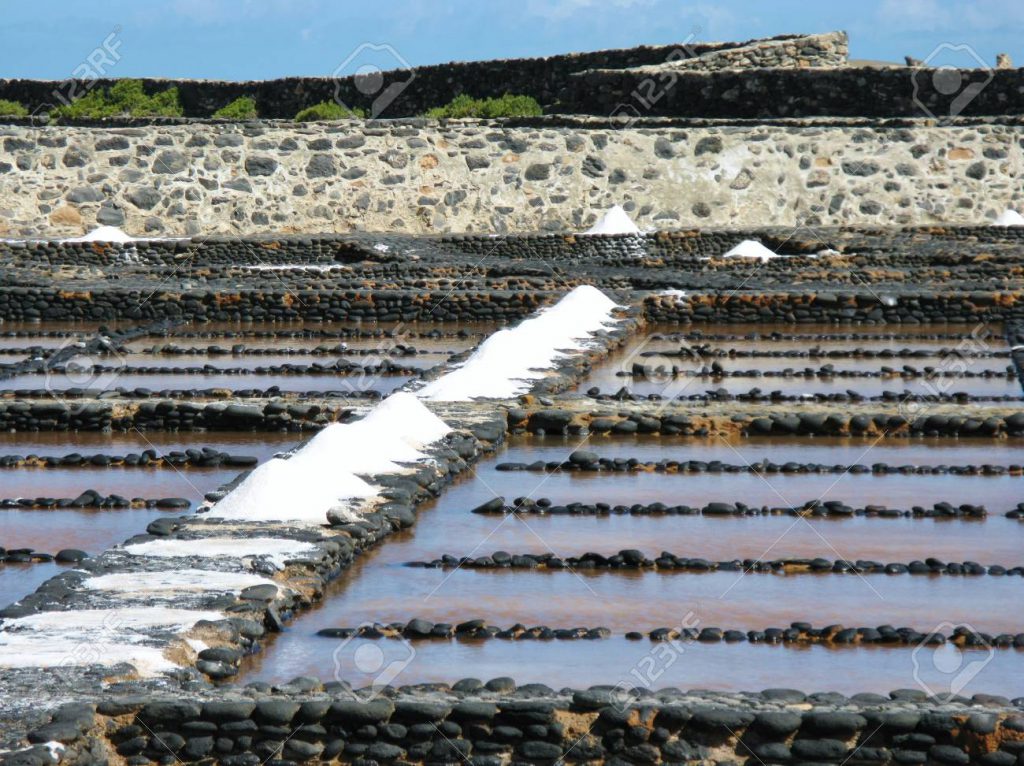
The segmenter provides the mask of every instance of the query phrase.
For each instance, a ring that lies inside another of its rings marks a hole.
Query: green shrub
[[[23,106],[20,103],[8,100],[0,99],[0,116],[17,117],[24,117],[28,115],[28,110]]]
[[[353,118],[365,118],[365,112],[361,109],[352,110],[332,101],[325,101],[299,111],[294,118],[296,122],[321,121],[339,120]]]
[[[169,117],[182,116],[183,112],[177,89],[173,87],[151,96],[145,94],[141,80],[124,79],[119,81],[108,89],[96,88],[74,102],[57,108],[52,116],[71,119],[98,119],[117,116],[144,117],[160,116]]]
[[[255,119],[258,115],[255,101],[252,97],[242,96],[213,113],[214,118],[234,120],[240,120]]]
[[[466,94],[460,94],[447,105],[429,110],[425,116],[434,119],[526,117],[540,116],[544,113],[541,105],[531,96],[506,94],[499,98],[475,99]]]

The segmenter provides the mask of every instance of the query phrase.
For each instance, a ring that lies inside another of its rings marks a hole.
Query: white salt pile
[[[584,233],[588,235],[633,235],[642,233],[623,208],[616,204],[593,226]]]
[[[513,328],[497,332],[488,337],[461,367],[421,388],[417,394],[424,399],[439,401],[466,401],[476,397],[507,398],[528,391],[531,381],[541,378],[566,351],[583,349],[590,341],[592,334],[615,322],[611,314],[617,305],[600,291],[591,286],[581,286],[574,289],[559,302]]]
[[[138,595],[150,598],[159,594],[172,596],[183,593],[216,591],[221,592],[238,592],[248,587],[267,584],[277,585],[273,580],[255,574],[192,569],[115,573],[88,578],[83,583],[83,587],[90,590],[119,593],[126,596]]]
[[[65,242],[97,242],[128,243],[139,241],[116,227],[110,226],[101,226],[80,237],[64,239]]]
[[[235,489],[211,509],[211,516],[250,521],[288,520],[325,524],[327,511],[353,501],[375,497],[379,490],[359,475],[403,472],[402,463],[412,463],[426,457],[421,448],[443,437],[451,429],[432,413],[413,395],[399,392],[385,399],[363,419],[350,424],[334,424],[324,429],[305,446],[287,459],[275,458],[259,466]]]
[[[124,551],[131,555],[161,558],[214,557],[227,557],[240,558],[248,556],[265,556],[279,568],[283,567],[283,562],[289,559],[298,557],[316,548],[313,544],[289,539],[264,537],[252,538],[209,537],[195,540],[181,539],[161,539],[125,546]]]
[[[177,669],[177,665],[164,657],[162,649],[138,644],[105,641],[101,639],[85,639],[80,632],[69,631],[61,636],[40,636],[34,633],[18,634],[0,632],[0,668],[41,667],[51,667],[64,668],[70,666],[96,665],[111,666],[123,663],[131,664],[141,677],[151,677],[162,672]]]
[[[223,613],[207,610],[179,609],[164,607],[123,607],[115,610],[79,610],[41,613],[6,621],[0,636],[0,667],[42,667],[95,664],[112,665],[124,662],[130,663],[144,676],[175,668],[174,664],[164,657],[161,649],[141,644],[153,629],[182,633],[190,629],[200,620],[217,620],[223,618]]]
[[[1018,226],[1024,226],[1024,216],[1012,209],[1008,209],[1001,213],[992,225],[997,226],[1009,227]]]
[[[722,257],[731,257],[754,258],[760,259],[762,263],[775,258],[784,257],[766,247],[759,242],[754,240],[744,240],[725,253]]]

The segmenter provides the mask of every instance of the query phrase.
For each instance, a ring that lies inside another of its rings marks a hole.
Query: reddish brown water
[[[872,334],[881,338],[892,335],[903,335],[954,334],[965,337],[973,335],[977,337],[988,337],[990,343],[996,343],[1003,335],[1003,324],[995,322],[973,324],[939,323],[927,325],[900,324],[850,325],[827,323],[719,323],[684,325],[665,323],[653,323],[646,326],[647,335],[676,333],[687,334],[702,333],[706,336],[716,334],[757,334],[763,337],[773,332],[806,335],[826,335],[846,333]],[[898,340],[897,343],[911,343],[906,340]],[[762,338],[766,343],[772,341]],[[863,344],[868,341],[856,341]]]
[[[354,392],[375,391],[384,394],[390,393],[410,380],[412,376],[400,375],[360,374],[346,375],[330,374],[312,375],[294,374],[290,375],[250,374],[172,374],[146,375],[106,372],[102,373],[69,376],[56,373],[49,375],[18,375],[2,382],[3,389],[46,389],[59,391],[75,387],[105,390],[111,390],[121,387],[131,390],[140,387],[152,390],[183,390],[221,388],[233,390],[252,389],[264,390],[274,387],[287,392],[330,391]]]
[[[416,321],[406,322],[378,322],[374,321],[360,322],[307,321],[299,320],[286,322],[228,322],[188,323],[177,326],[168,333],[169,336],[199,332],[221,333],[226,331],[240,333],[293,331],[306,329],[318,332],[337,332],[358,328],[362,330],[401,334],[413,339],[417,333],[426,333],[436,330],[447,332],[465,331],[470,334],[479,336],[492,333],[501,326],[501,323],[479,321],[473,322]]]
[[[922,372],[928,367],[934,367],[936,371],[954,373],[995,371],[1003,374],[1010,366],[1010,360],[1006,358],[983,357],[964,359],[955,365],[940,358],[924,358],[862,359],[840,358],[835,359],[768,357],[736,358],[709,357],[698,360],[664,355],[650,356],[636,356],[626,352],[617,352],[615,369],[628,371],[634,362],[641,364],[653,371],[662,365],[668,372],[675,366],[686,372],[697,371],[715,361],[727,372],[743,372],[754,370],[763,372],[787,370],[802,371],[808,368],[816,371],[827,364],[836,371],[879,371],[886,367],[900,372],[905,364]],[[659,351],[646,346],[645,351]],[[725,348],[736,347],[730,344]]]
[[[431,353],[405,357],[371,357],[332,355],[304,356],[282,354],[276,355],[216,355],[212,356],[198,355],[174,355],[128,354],[98,358],[93,361],[110,366],[171,368],[175,370],[193,367],[211,367],[217,370],[248,370],[283,365],[310,366],[314,365],[355,364],[366,366],[378,366],[386,362],[408,368],[428,369],[442,363],[447,359],[447,355]]]
[[[683,504],[699,507],[713,501],[739,501],[755,506],[797,506],[814,499],[844,500],[859,505],[876,504],[905,510],[917,505],[928,507],[938,502],[985,504],[990,511],[1008,511],[1024,498],[1024,483],[1020,477],[983,477],[878,475],[763,475],[751,474],[563,473],[540,474],[515,472],[497,473],[481,483],[475,497],[467,499],[466,511],[496,495],[511,499],[518,496],[547,497],[557,503],[584,501],[624,504],[662,502],[672,505]]]
[[[322,628],[422,618],[453,622],[480,617],[500,625],[607,626],[617,633],[674,626],[689,613],[704,626],[746,629],[784,627],[795,620],[856,626],[888,623],[930,630],[944,623],[966,622],[983,631],[1021,631],[1020,618],[1005,606],[1018,598],[1019,578],[810,575],[595,573],[421,569],[402,566],[405,561],[432,559],[442,554],[483,555],[498,550],[572,555],[592,550],[609,553],[628,547],[712,558],[807,556],[905,561],[930,555],[1012,565],[1021,563],[1020,524],[997,516],[983,522],[852,519],[656,517],[479,516],[467,511],[497,493],[509,496],[529,493],[558,499],[633,503],[658,499],[694,504],[709,492],[727,500],[743,497],[737,477],[544,475],[496,472],[492,461],[451,487],[433,506],[422,509],[417,526],[370,553],[340,579],[326,605],[301,617],[254,662],[247,679],[281,681],[303,674],[327,676],[339,661],[338,677],[359,684],[375,680],[352,666],[353,653],[364,641],[340,641],[314,636]],[[747,689],[795,685],[809,690],[882,691],[915,685],[912,649],[794,650],[746,645],[693,647],[690,656],[645,685]],[[489,643],[432,642],[411,647],[399,640],[375,643],[388,662],[402,664],[400,683],[512,675],[519,681],[578,687],[621,680],[652,647],[646,642],[632,644],[618,638],[602,642]],[[847,498],[862,504],[879,493],[922,502],[930,495],[957,492],[974,502],[988,490],[994,498],[1018,484],[961,479],[929,489],[930,477],[856,477],[845,488]],[[1024,672],[999,652],[974,690],[1002,693],[1024,680]],[[549,448],[536,438],[520,440],[497,460],[516,461],[568,454],[563,440]],[[819,492],[837,477],[771,477],[784,491]],[[761,443],[759,453],[779,461],[795,442]],[[802,457],[820,462],[843,462],[824,445]],[[961,445],[965,457],[984,445]],[[836,452],[856,449],[851,439]],[[751,493],[761,480],[749,476]],[[624,454],[635,455],[636,438]],[[923,439],[915,450],[928,449]]]
[[[128,498],[185,497],[196,507],[204,495],[237,476],[240,469],[175,470],[171,469],[109,469],[13,469],[0,472],[0,491],[7,497],[73,497],[89,488],[104,494],[116,493]],[[0,545],[9,548],[30,548],[52,554],[64,548],[77,548],[94,555],[136,534],[142,533],[150,521],[169,514],[168,510],[131,509],[77,510],[42,510],[0,509]],[[0,566],[0,604],[6,604],[29,592],[44,579],[42,573],[56,571],[54,567],[40,565]],[[172,511],[171,515],[180,515],[182,511]]]
[[[283,648],[251,660],[254,667],[247,679],[279,682],[291,679],[287,672],[294,669],[329,680],[345,680],[357,687],[383,683],[451,682],[458,677],[475,676],[484,680],[510,674],[520,683],[543,683],[555,688],[581,688],[593,683],[619,685],[623,690],[638,687],[750,691],[781,687],[851,694],[868,691],[884,694],[898,688],[924,688],[947,695],[955,684],[961,694],[988,693],[1016,696],[1024,686],[1024,665],[1015,651],[965,652],[956,673],[943,673],[937,668],[949,668],[929,647],[920,650],[871,647],[832,649],[821,646],[798,648],[765,645],[679,644],[681,650],[670,645],[613,638],[605,641],[515,642],[498,640],[467,642],[434,641],[411,644],[401,641],[338,640],[319,638],[306,642],[277,640]],[[358,668],[377,669],[368,674]]]
[[[599,388],[601,393],[612,394],[624,387],[633,394],[641,396],[656,394],[664,398],[671,398],[700,396],[722,390],[732,394],[745,394],[756,388],[765,396],[777,391],[787,396],[796,396],[820,394],[841,394],[850,391],[865,397],[877,397],[886,392],[929,396],[966,394],[974,396],[1006,396],[1022,399],[1022,389],[1016,379],[999,378],[943,379],[932,380],[891,378],[809,378],[753,377],[731,378],[693,377],[656,377],[641,379],[617,376],[617,368],[598,368],[576,388],[581,392],[595,387]]]
[[[368,350],[376,353],[367,356],[388,354],[398,344],[415,348],[419,353],[440,354],[463,351],[479,343],[482,336],[427,338],[410,336],[402,338],[269,338],[247,335],[239,338],[225,337],[200,338],[180,337],[155,338],[149,337],[132,341],[125,346],[131,353],[140,353],[155,346],[171,344],[184,348],[200,348],[204,353],[195,356],[201,359],[208,346],[216,345],[229,349],[238,343],[249,349],[314,349],[321,346],[333,347],[342,343],[351,350]],[[146,354],[154,358],[174,358],[170,355]],[[22,342],[21,345],[33,345],[33,343]],[[357,358],[363,358],[362,355],[351,354]]]
[[[0,545],[9,548],[29,548],[53,554],[64,548],[77,548],[94,555],[136,534],[144,532],[148,523],[162,516],[181,515],[182,511],[165,511],[135,508],[95,510],[36,510],[0,509]],[[6,471],[0,473],[0,487],[7,496],[73,496],[90,487],[105,494],[115,492],[129,498],[137,496],[154,498],[178,496],[188,498],[196,505],[205,493],[213,490],[239,473],[237,469],[176,472],[172,469],[147,471],[112,469],[74,470],[45,469]],[[58,571],[57,565],[0,565],[0,605],[6,605],[29,592]]]
[[[987,463],[1005,465],[1024,463],[1024,439],[981,440],[920,437],[909,439],[866,437],[769,437],[745,438],[633,435],[590,434],[584,446],[604,457],[636,458],[642,461],[677,460],[721,461],[732,464],[752,463],[767,458],[777,463],[792,461],[843,464],[884,462],[893,465],[982,465]],[[533,436],[512,436],[507,443],[511,452],[502,455],[498,462],[510,461],[509,453],[515,455],[517,461],[562,461],[581,444],[580,437]]]
[[[698,370],[716,360],[726,372],[818,369],[827,363],[837,371],[879,371],[883,366],[899,370],[907,363],[919,370],[929,367],[951,373],[995,371],[1001,373],[1007,370],[1010,360],[1003,358],[955,358],[950,356],[914,359],[711,358],[697,361],[682,357],[661,355],[700,341],[667,340],[657,336],[680,331],[669,326],[655,326],[607,358],[578,388],[583,391],[595,386],[610,394],[624,385],[635,393],[645,395],[654,393],[669,397],[690,396],[721,388],[733,393],[744,393],[756,386],[766,393],[777,390],[789,395],[844,392],[849,388],[865,396],[875,396],[886,390],[922,394],[1022,395],[1017,379],[941,378],[933,380],[890,378],[857,378],[813,379],[768,377],[718,378],[673,378],[652,374],[646,379],[635,379],[616,374],[630,370],[636,362],[653,371],[660,366],[668,370],[675,366],[684,371]],[[976,331],[972,327],[918,330],[922,332],[962,332],[963,340],[894,339],[881,329],[875,338],[852,341],[777,341],[766,338],[736,341],[705,341],[714,349],[774,351],[819,348],[827,351],[859,348],[878,351],[882,350],[921,349],[933,351],[944,348],[965,353],[1008,350],[998,327],[987,326]],[[706,329],[707,333],[788,332],[805,334],[816,332],[838,332],[834,326],[768,326],[756,327],[715,325]],[[915,332],[899,328],[892,332]],[[876,332],[860,328],[859,332]]]
[[[35,432],[24,433],[0,432],[0,455],[66,455],[71,453],[90,454],[124,455],[130,452],[138,453],[150,449],[162,454],[193,448],[207,447],[234,455],[254,456],[262,461],[297,444],[303,437],[294,433],[280,432],[204,432],[200,433],[132,430],[125,432]],[[80,469],[86,476],[94,469]],[[207,471],[211,469],[191,469],[187,470]],[[4,479],[0,473],[0,483]]]
[[[104,495],[117,494],[127,498],[152,498],[183,497],[198,503],[204,494],[237,476],[241,468],[221,468],[201,470],[147,469],[128,470],[113,467],[105,469],[11,469],[0,472],[0,490],[6,498],[36,497],[73,498],[86,489],[93,489]],[[0,510],[0,519],[4,519],[5,510]]]
[[[1022,629],[1019,614],[1005,607],[1019,597],[1021,582],[1015,577],[991,578],[890,576],[870,577],[823,575],[761,576],[732,571],[706,574],[618,573],[552,572],[419,569],[374,563],[363,567],[363,576],[352,579],[342,594],[308,622],[351,626],[374,621],[389,622],[421,617],[431,620],[455,623],[471,618],[483,618],[495,624],[606,626],[617,632],[669,627],[690,610],[706,625],[746,630],[785,625],[796,619],[820,625],[837,623],[854,626],[890,623],[928,629],[943,620],[956,624],[967,622],[993,632],[1016,632]]]

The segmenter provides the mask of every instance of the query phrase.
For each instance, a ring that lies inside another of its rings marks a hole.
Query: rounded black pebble
[[[60,563],[78,563],[89,556],[86,552],[76,549],[61,549],[55,556],[55,560]]]

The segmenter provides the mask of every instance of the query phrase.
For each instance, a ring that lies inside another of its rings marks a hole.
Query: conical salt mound
[[[610,234],[625,235],[642,234],[640,230],[621,206],[615,205],[593,226],[584,233],[591,235],[606,235]]]
[[[764,262],[780,256],[757,241],[751,240],[744,240],[724,254],[723,257],[732,257],[757,258]]]
[[[71,238],[64,240],[67,242],[99,242],[122,243],[129,243],[137,240],[130,236],[118,228],[111,226],[101,226],[81,237]]]
[[[1024,226],[1024,216],[1012,209],[1007,209],[997,218],[993,224],[995,226],[1002,226],[1006,227],[1015,226]]]

